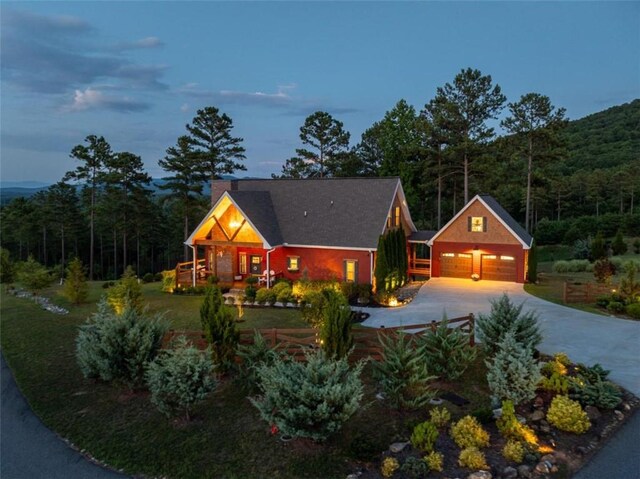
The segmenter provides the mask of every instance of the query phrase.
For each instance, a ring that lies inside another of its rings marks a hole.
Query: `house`
[[[403,228],[408,237],[417,232],[411,217],[399,178],[325,178],[321,179],[275,179],[217,180],[212,183],[212,207],[185,243],[195,251],[193,265],[183,263],[177,274],[177,282],[184,284],[200,283],[209,275],[214,275],[224,282],[244,281],[248,276],[257,276],[268,284],[278,277],[295,280],[305,277],[311,279],[334,279],[372,284],[378,238],[389,229]],[[422,267],[424,274],[428,275],[428,260],[423,260]],[[410,265],[415,271],[415,264]]]
[[[374,270],[379,237],[391,229],[402,228],[407,238],[408,272],[410,276],[450,276],[468,278],[475,272],[483,279],[524,282],[531,238],[491,196],[477,195],[440,231],[418,231],[411,218],[400,180],[394,178],[349,178],[217,180],[212,183],[212,207],[185,243],[193,249],[194,261],[178,265],[176,278],[179,285],[204,283],[209,275],[215,275],[224,283],[243,282],[250,276],[256,276],[268,287],[278,277],[294,281],[304,277],[310,279],[330,279],[374,284]]]
[[[528,266],[528,255],[534,239],[502,207],[494,198],[488,195],[477,195],[455,216],[426,243],[431,247],[431,276],[436,277],[447,277],[470,278],[472,274],[481,279],[525,283]]]

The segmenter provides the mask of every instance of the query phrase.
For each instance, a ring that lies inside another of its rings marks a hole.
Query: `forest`
[[[451,82],[437,88],[433,98],[417,108],[401,99],[354,142],[344,124],[326,112],[318,111],[306,118],[300,129],[300,145],[273,178],[293,178],[359,176],[400,176],[415,224],[420,229],[439,229],[477,193],[491,193],[541,244],[570,243],[601,233],[610,238],[619,230],[626,235],[640,235],[640,213],[635,203],[640,187],[640,99],[576,120],[568,120],[564,108],[554,106],[547,96],[531,92],[509,102],[490,76],[470,68],[461,70]],[[131,264],[138,275],[174,268],[177,262],[190,259],[183,242],[209,208],[209,181],[222,177],[243,177],[245,154],[242,138],[232,136],[233,120],[213,105],[201,109],[159,163],[168,176],[155,181],[146,173],[142,159],[133,152],[113,152],[108,140],[97,134],[83,139],[69,152],[78,167],[64,174],[59,182],[30,196],[15,197],[0,207],[0,243],[14,261],[26,260],[29,255],[49,268],[63,269],[71,257],[80,257],[92,279],[115,279]],[[498,124],[503,135],[495,134]]]

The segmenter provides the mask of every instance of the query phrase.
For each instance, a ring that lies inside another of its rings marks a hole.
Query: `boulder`
[[[526,465],[520,465],[517,469],[519,476],[523,478],[527,479],[531,478],[531,474],[532,475],[530,466]]]
[[[594,406],[589,405],[584,408],[585,412],[591,421],[594,422],[598,420],[601,416],[601,414],[598,408]]]
[[[502,477],[505,479],[514,479],[518,477],[518,470],[513,467],[509,466],[505,468],[504,468],[502,473]]]
[[[492,479],[492,475],[490,472],[486,471],[477,471],[467,476],[467,479]]]
[[[533,422],[538,422],[544,419],[545,417],[545,413],[541,410],[535,410],[530,416],[530,421]]]
[[[390,445],[389,449],[391,452],[396,454],[401,452],[402,451],[408,446],[409,442],[397,442]]]

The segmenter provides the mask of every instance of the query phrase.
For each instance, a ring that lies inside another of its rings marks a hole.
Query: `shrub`
[[[620,282],[620,293],[625,299],[626,303],[632,303],[640,301],[640,282],[635,278],[639,268],[634,261],[630,261],[624,264],[625,275]]]
[[[640,303],[633,303],[628,305],[627,305],[625,310],[627,315],[635,319],[640,319]]]
[[[142,310],[142,291],[134,272],[130,265],[128,266],[120,279],[114,287],[110,288],[107,294],[107,301],[117,314],[121,314],[127,305],[139,312]]]
[[[304,437],[319,441],[323,441],[339,430],[342,426],[358,409],[363,393],[363,385],[359,377],[365,362],[358,362],[352,370],[346,359],[334,360],[327,358],[322,350],[307,352],[305,362],[277,359],[271,364],[262,364],[255,369],[261,379],[259,385],[262,395],[250,400],[260,413],[261,417],[269,424],[275,424],[282,433],[294,437]]]
[[[613,409],[621,403],[622,399],[622,394],[620,390],[616,385],[609,381],[598,380],[594,382],[580,381],[574,382],[574,386],[571,398],[577,400],[584,406],[591,405],[603,409]]]
[[[581,434],[587,431],[591,425],[588,417],[578,402],[570,399],[566,396],[558,395],[552,401],[547,413],[547,421],[556,428],[563,431]]]
[[[626,308],[623,302],[611,301],[607,306],[607,310],[615,314],[620,314],[625,312]]]
[[[491,311],[489,315],[480,314],[476,322],[477,329],[479,338],[490,357],[497,352],[498,346],[507,332],[511,331],[514,335],[516,341],[526,347],[535,350],[542,340],[538,324],[537,314],[532,311],[522,313],[524,302],[517,307],[512,303],[507,295],[503,294],[500,299],[491,301]]]
[[[167,326],[158,315],[152,319],[143,316],[136,310],[127,306],[120,315],[115,314],[104,299],[98,303],[98,311],[81,326],[76,341],[76,358],[84,377],[100,378],[104,381],[122,380],[132,387],[143,383],[145,364],[154,359],[161,345]]]
[[[185,337],[181,336],[177,340],[174,348],[162,352],[147,366],[146,378],[151,394],[151,401],[161,412],[170,417],[180,412],[184,413],[186,419],[190,420],[190,411],[196,403],[206,398],[209,393],[215,389],[216,384],[212,375],[214,366],[210,358],[210,351],[206,351],[204,354],[188,343]]]
[[[392,457],[385,457],[382,463],[381,469],[381,473],[383,477],[388,478],[392,476],[400,467],[398,462],[396,458]]]
[[[34,293],[48,286],[53,282],[53,278],[49,273],[46,268],[36,261],[30,254],[27,261],[20,264],[17,274],[17,280],[28,290]]]
[[[162,272],[158,272],[153,275],[154,279],[154,282],[161,282],[163,280],[163,276]]]
[[[590,269],[591,264],[588,259],[575,259],[568,261],[557,261],[553,264],[552,269],[555,273],[580,272],[584,272]]]
[[[336,292],[341,293],[340,283],[336,280],[318,280],[312,281],[305,279],[301,279],[293,283],[292,290],[292,294],[298,299],[303,299],[309,292],[321,292],[326,289],[330,289]]]
[[[511,400],[515,405],[523,401],[532,399],[535,395],[536,387],[541,378],[539,363],[534,359],[532,350],[516,342],[513,332],[508,332],[498,345],[499,349],[494,358],[485,362],[488,369],[487,379],[491,392],[496,399],[503,400]]]
[[[595,261],[593,269],[594,279],[595,277],[596,282],[604,284],[609,284],[613,275],[616,273],[616,269],[613,263],[609,259],[606,258]]]
[[[267,304],[272,305],[276,302],[277,298],[276,293],[272,289],[262,288],[257,291],[255,299],[257,303],[261,305]]]
[[[573,251],[573,259],[588,259],[590,255],[591,251],[591,238],[589,237],[586,239],[579,239],[574,242]]]
[[[425,421],[414,427],[410,440],[412,445],[417,449],[424,452],[432,452],[438,435],[438,429],[431,421]]]
[[[505,445],[502,450],[502,455],[508,460],[514,462],[518,464],[522,463],[525,453],[525,449],[521,443],[513,440],[509,440]]]
[[[475,418],[482,424],[491,424],[494,420],[493,410],[489,407],[480,407],[471,412],[471,416]]]
[[[412,479],[421,479],[428,473],[429,469],[427,463],[423,460],[413,456],[409,456],[405,461],[400,469],[400,470],[406,474],[406,476]]]
[[[429,469],[433,471],[440,472],[443,470],[444,457],[442,453],[433,451],[424,457],[424,461],[425,461]]]
[[[351,281],[340,282],[340,289],[342,294],[346,299],[349,302],[355,301],[358,296],[358,285]]]
[[[323,312],[325,297],[321,291],[308,291],[302,296],[301,305],[301,315],[303,320],[316,329],[320,329],[324,317]]]
[[[379,379],[384,392],[393,407],[401,409],[415,409],[423,406],[435,396],[435,391],[430,389],[429,384],[436,377],[428,375],[423,346],[412,347],[413,337],[402,332],[387,336],[379,334],[379,340],[382,347],[382,360],[374,364],[374,374]]]
[[[435,406],[430,412],[430,418],[432,423],[438,428],[444,428],[449,423],[451,419],[451,415],[449,411],[446,407],[439,408]]]
[[[469,343],[469,337],[460,328],[450,328],[448,322],[446,314],[435,330],[427,329],[421,336],[421,340],[424,346],[425,358],[430,367],[430,372],[435,374],[442,379],[450,380],[454,380],[460,377],[466,370],[476,356],[476,350]]]
[[[635,238],[632,244],[633,246],[634,254],[640,254],[640,238]]]
[[[227,370],[233,362],[237,345],[239,340],[239,334],[236,327],[234,310],[224,305],[224,301],[220,289],[216,286],[209,286],[200,309],[200,315],[203,331],[208,341],[211,346],[212,358],[215,364],[219,366],[221,370]]]
[[[552,266],[552,271],[555,273],[564,273],[569,272],[569,261],[561,260],[560,261],[556,261]]]
[[[76,257],[70,261],[66,271],[66,277],[63,288],[63,295],[72,303],[77,305],[87,300],[89,291],[84,269],[81,260]]]
[[[106,281],[101,284],[102,289],[107,289],[112,287],[116,285],[115,281]]]
[[[150,283],[154,281],[155,279],[155,277],[153,273],[147,272],[149,273],[144,274],[142,278],[143,283]]]
[[[162,291],[172,293],[176,286],[176,270],[166,270],[161,272],[162,278]]]
[[[452,425],[450,430],[450,434],[455,443],[461,448],[468,448],[472,447],[479,448],[488,446],[489,442],[489,435],[482,427],[476,418],[467,415]]]
[[[587,382],[592,382],[603,381],[607,378],[611,371],[604,369],[598,362],[592,366],[588,367],[582,364],[578,364],[577,368],[578,376],[581,379]]]
[[[372,285],[367,283],[362,283],[358,285],[358,299],[368,302],[370,300],[372,292]]]
[[[291,287],[286,283],[278,283],[273,289],[276,296],[277,301],[284,305],[290,302],[293,302],[294,300]]]
[[[250,285],[248,285],[245,289],[245,296],[246,300],[250,302],[254,302],[256,300],[257,290],[254,286]]]
[[[9,283],[13,282],[14,277],[15,269],[10,257],[10,252],[4,248],[0,248],[0,283]]]
[[[625,254],[627,251],[627,245],[624,240],[623,235],[621,230],[618,230],[611,244],[612,252],[616,256]]]
[[[476,447],[467,447],[460,452],[458,463],[461,467],[465,467],[474,470],[487,470],[490,468],[486,463],[486,459],[483,453]]]
[[[538,438],[533,430],[527,426],[519,422],[515,414],[515,409],[512,401],[507,400],[502,402],[502,412],[500,417],[496,420],[496,424],[500,432],[505,438],[534,445],[538,443]]]
[[[607,251],[604,239],[602,234],[599,230],[591,245],[591,259],[596,260],[602,259],[607,257]]]
[[[540,387],[545,390],[550,391],[557,394],[562,394],[566,395],[568,393],[570,384],[569,385],[569,380],[567,377],[556,372],[555,372],[548,377],[543,376],[540,382]]]
[[[322,326],[320,330],[320,335],[322,348],[329,358],[342,358],[347,356],[353,346],[351,311],[348,304],[343,296],[330,290],[326,290],[322,293],[325,297]]]
[[[238,345],[237,354],[241,360],[239,371],[239,378],[247,384],[252,389],[257,386],[260,378],[257,375],[257,368],[264,364],[268,365],[272,365],[277,358],[279,357],[275,347],[270,347],[264,336],[255,329],[253,340],[250,344],[242,344]]]
[[[545,363],[544,363],[541,369],[541,373],[549,377],[555,374],[562,375],[566,375],[567,371],[566,367],[569,363],[565,364],[562,360],[562,358],[558,359],[559,358],[553,357],[555,358]]]

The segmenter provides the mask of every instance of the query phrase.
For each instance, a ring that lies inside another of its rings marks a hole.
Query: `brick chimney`
[[[238,191],[238,180],[222,179],[211,180],[211,207],[215,204],[225,191]]]

